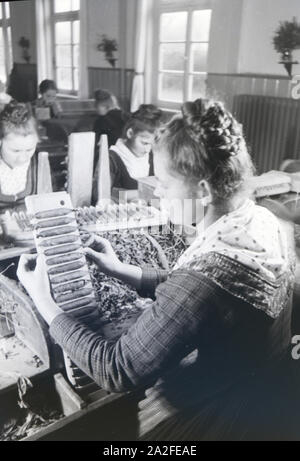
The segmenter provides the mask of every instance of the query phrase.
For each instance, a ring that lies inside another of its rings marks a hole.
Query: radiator
[[[300,101],[286,98],[281,98],[251,95],[238,95],[234,97],[233,106],[233,112],[238,121],[243,125],[244,132],[249,150],[252,156],[257,169],[258,175],[272,169],[278,169],[284,159],[300,159]]]

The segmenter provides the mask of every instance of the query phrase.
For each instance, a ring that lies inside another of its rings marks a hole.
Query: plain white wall
[[[259,73],[266,74],[287,75],[284,67],[278,63],[280,56],[273,48],[272,39],[274,33],[278,26],[280,21],[287,20],[292,20],[294,15],[300,23],[300,0],[244,0],[243,11],[243,20],[242,24],[238,67],[238,71],[242,73]],[[294,56],[300,63],[300,50],[294,51]],[[294,73],[300,73],[300,65],[294,66]]]
[[[97,51],[96,46],[101,40],[101,35],[106,34],[111,39],[116,39],[119,44],[119,0],[83,0],[87,1],[88,17],[88,66],[93,67],[111,67],[105,60],[104,53]],[[115,53],[116,57],[119,58],[118,53]]]
[[[135,48],[136,28],[136,24],[137,2],[140,0],[126,0],[127,2],[126,9],[127,11],[125,27],[126,31],[126,67],[132,69],[130,68],[134,68],[134,52]],[[124,0],[120,0],[121,2]]]
[[[118,58],[116,65],[118,67],[122,66],[128,68],[133,68],[133,62],[134,46],[135,34],[136,4],[137,0],[87,0],[88,18],[88,67],[110,67],[110,64],[105,60],[104,53],[98,52],[96,48],[97,44],[101,39],[101,34],[106,34],[110,39],[117,39],[119,51],[114,55]]]
[[[208,71],[215,73],[241,73],[270,74],[286,76],[286,72],[283,66],[278,63],[280,55],[273,49],[272,38],[281,20],[291,20],[295,15],[300,23],[300,0],[213,0],[213,8],[208,65]],[[293,55],[300,63],[300,50],[296,50]],[[293,73],[300,73],[300,65],[295,65]]]
[[[13,54],[14,62],[21,63],[26,63],[22,57],[22,51],[18,44],[19,39],[23,36],[30,40],[30,47],[31,63],[36,63],[36,35],[35,12],[35,2],[32,0],[27,1],[24,0],[20,1],[11,1],[10,4],[11,18]]]
[[[243,9],[243,4],[244,0],[213,0],[212,10],[213,9],[211,22],[210,41],[208,60],[208,72],[219,73],[233,73],[237,72],[241,29]]]

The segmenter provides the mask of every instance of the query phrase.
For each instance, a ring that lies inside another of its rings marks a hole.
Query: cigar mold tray
[[[77,223],[80,229],[92,232],[102,232],[129,229],[137,229],[163,225],[167,224],[168,218],[165,213],[153,207],[131,202],[130,204],[111,204],[100,206],[80,207],[74,210]],[[13,243],[19,246],[27,246],[33,244],[34,240],[33,231],[33,227],[30,215],[24,211],[7,211],[1,216],[0,223],[5,241]]]

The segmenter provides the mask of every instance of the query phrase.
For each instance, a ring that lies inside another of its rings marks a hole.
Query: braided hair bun
[[[27,122],[31,117],[31,114],[25,104],[14,102],[11,103],[5,106],[4,110],[1,112],[0,116],[0,120],[2,121],[11,122],[11,123],[16,125],[20,125]]]
[[[195,132],[199,131],[199,127],[201,123],[202,118],[206,110],[207,104],[207,100],[202,99],[198,99],[193,102],[186,102],[182,107],[182,112],[184,120],[188,128],[189,127],[196,131]]]
[[[221,102],[199,99],[193,102],[186,102],[182,108],[182,114],[173,118],[162,131],[158,139],[158,143],[164,143],[170,156],[171,166],[176,171],[190,180],[197,182],[202,179],[206,179],[211,185],[216,199],[227,199],[236,191],[241,188],[246,179],[253,174],[253,165],[248,153],[241,126]]]
[[[19,133],[24,135],[29,134],[37,134],[37,132],[35,120],[32,115],[31,111],[26,104],[20,103],[14,101],[6,105],[0,115],[0,137],[2,138],[11,132],[15,133]]]
[[[218,102],[211,102],[199,99],[194,102],[185,103],[182,109],[184,122],[191,136],[194,137],[195,141],[204,144],[207,150],[208,156],[214,156],[216,160],[227,160],[233,155],[237,155],[244,141],[241,127],[234,118],[231,113],[227,111],[222,103]]]

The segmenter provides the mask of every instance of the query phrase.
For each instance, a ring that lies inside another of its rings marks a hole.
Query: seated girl
[[[112,190],[117,189],[134,190],[138,188],[137,180],[141,178],[153,175],[153,156],[151,152],[157,130],[160,124],[160,120],[163,112],[153,105],[141,105],[139,109],[131,115],[124,128],[124,137],[118,140],[115,145],[111,146],[109,152],[110,164],[111,186]],[[94,201],[97,202],[96,180],[98,176],[98,165],[96,166],[93,194]]]
[[[57,100],[57,88],[55,82],[52,80],[46,79],[41,82],[39,86],[40,97],[35,103],[35,107],[36,115],[38,119],[44,120],[52,118],[57,118],[61,115],[62,110],[61,106]],[[38,113],[38,109],[48,109],[49,115],[40,117]]]
[[[240,126],[221,103],[199,101],[184,104],[182,115],[171,120],[157,138],[154,148],[154,165],[158,183],[156,194],[166,200],[175,201],[184,209],[186,202],[192,203],[199,218],[198,236],[170,272],[127,264],[120,261],[107,240],[96,237],[92,248],[86,249],[86,253],[98,266],[99,270],[132,285],[141,295],[154,299],[127,332],[115,341],[108,340],[59,307],[52,299],[43,258],[38,256],[35,272],[28,267],[36,257],[23,255],[18,271],[19,278],[32,297],[38,309],[50,326],[50,334],[76,365],[109,392],[123,392],[140,389],[145,392],[139,404],[139,426],[136,438],[153,441],[238,440],[299,440],[299,384],[291,385],[292,375],[288,367],[299,368],[299,364],[290,359],[291,332],[290,328],[291,300],[294,278],[294,259],[284,226],[270,211],[257,205],[252,199],[248,184],[254,168]]]
[[[95,104],[98,116],[95,122],[94,127],[94,131],[96,134],[96,145],[97,145],[102,134],[106,134],[108,137],[108,145],[110,146],[116,143],[117,140],[121,137],[123,132],[124,126],[128,117],[119,107],[118,102],[116,98],[113,94],[106,90],[99,89],[95,91]]]
[[[36,194],[37,178],[37,163],[35,153],[38,139],[36,123],[30,111],[25,104],[17,103],[9,103],[4,109],[0,115],[0,213],[11,207],[15,208],[23,205],[26,195]]]

